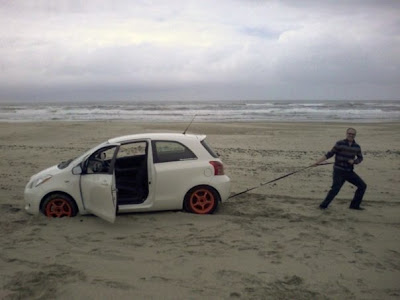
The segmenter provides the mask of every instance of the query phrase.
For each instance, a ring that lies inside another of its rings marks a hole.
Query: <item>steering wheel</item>
[[[102,159],[95,158],[91,160],[92,164],[91,168],[94,173],[102,172],[102,171],[106,170],[110,167],[110,163],[107,161],[102,160]]]

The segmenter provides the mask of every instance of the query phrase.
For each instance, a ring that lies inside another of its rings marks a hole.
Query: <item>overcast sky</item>
[[[400,99],[400,1],[338,0],[288,0],[284,1],[254,0],[142,0],[80,1],[0,0],[0,101],[131,100],[237,100],[348,99],[353,100]]]

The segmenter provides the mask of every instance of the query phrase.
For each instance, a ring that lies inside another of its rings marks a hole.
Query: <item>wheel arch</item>
[[[43,211],[43,206],[46,199],[50,196],[56,194],[60,194],[69,197],[73,202],[78,213],[79,211],[79,207],[77,204],[76,200],[69,194],[63,191],[52,191],[43,196],[40,202],[39,209],[41,213],[45,213]]]

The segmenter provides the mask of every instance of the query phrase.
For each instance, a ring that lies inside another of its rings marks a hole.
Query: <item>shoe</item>
[[[322,211],[323,210],[327,209],[327,206],[319,205],[319,207]]]
[[[360,210],[366,210],[364,208],[360,207],[351,207],[350,205],[349,209]]]

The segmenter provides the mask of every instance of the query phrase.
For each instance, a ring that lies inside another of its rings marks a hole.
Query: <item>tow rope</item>
[[[249,188],[241,192],[235,194],[227,198],[230,199],[239,195],[243,194],[260,187],[274,182],[289,176],[294,174],[305,170],[310,168],[325,165],[329,165],[334,163],[321,163],[317,165],[311,165],[307,167],[301,169],[290,173],[277,178],[270,181],[264,183],[260,183],[260,184],[251,188]]]

